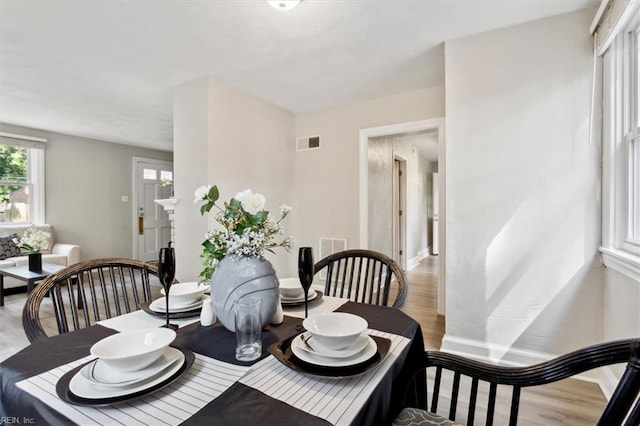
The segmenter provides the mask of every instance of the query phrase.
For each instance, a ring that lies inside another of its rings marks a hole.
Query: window
[[[0,133],[0,222],[25,223],[23,222],[45,223],[44,210],[44,139],[23,136],[4,133]]]
[[[629,128],[625,138],[628,144],[629,157],[628,166],[629,197],[628,220],[629,225],[627,238],[625,240],[624,247],[628,250],[640,255],[640,23],[628,35],[629,39],[630,53],[629,52],[630,75],[629,83],[630,87],[630,101],[628,105],[630,118]]]
[[[640,8],[635,8],[620,31],[612,39],[602,56],[603,134],[603,231],[602,250],[605,264],[640,279],[640,65]]]

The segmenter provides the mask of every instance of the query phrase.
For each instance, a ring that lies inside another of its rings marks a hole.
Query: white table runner
[[[348,299],[329,296],[323,296],[321,300],[309,302],[309,316],[319,313],[328,312],[332,312],[349,301]],[[304,318],[305,312],[304,304],[301,305],[288,307],[284,305],[283,310],[284,314],[291,317]]]
[[[225,391],[250,369],[248,367],[235,365],[219,361],[196,353],[193,366],[182,376],[169,386],[133,402],[103,407],[88,407],[71,405],[59,399],[55,390],[56,382],[67,372],[94,357],[89,356],[19,382],[16,385],[78,424],[105,425],[179,425]]]
[[[408,338],[375,330],[368,330],[368,334],[387,338],[391,340],[391,345],[388,355],[375,371],[360,376],[342,379],[320,378],[299,373],[290,369],[271,356],[254,365],[248,373],[240,379],[240,382],[294,407],[326,420],[333,424],[350,424],[402,351],[410,342]]]

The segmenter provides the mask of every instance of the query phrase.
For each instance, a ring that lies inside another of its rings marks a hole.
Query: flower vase
[[[279,295],[278,282],[275,271],[271,263],[262,257],[250,256],[241,256],[227,255],[219,262],[211,279],[211,298],[214,310],[218,318],[225,328],[233,332],[235,331],[234,305],[237,300],[248,295],[259,298],[262,306],[261,321],[263,328],[268,324],[276,312],[279,301]]]
[[[41,272],[42,270],[42,254],[40,253],[31,253],[29,254],[28,255],[28,268],[30,271],[37,272]]]

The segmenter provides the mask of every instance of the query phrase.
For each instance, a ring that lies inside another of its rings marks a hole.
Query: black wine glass
[[[308,293],[313,281],[314,271],[313,251],[311,247],[299,247],[298,268],[299,278],[305,294],[305,319],[308,315]]]
[[[169,323],[169,296],[170,288],[175,277],[175,254],[174,250],[171,246],[171,242],[169,242],[168,247],[161,248],[159,252],[158,267],[158,277],[165,291],[166,313],[166,324],[164,327],[173,329],[177,329],[177,325]]]

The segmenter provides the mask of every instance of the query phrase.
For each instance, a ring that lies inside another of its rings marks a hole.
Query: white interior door
[[[403,270],[406,270],[406,160],[394,154],[393,177],[393,257]]]
[[[164,161],[136,158],[134,162],[135,176],[135,224],[134,228],[135,238],[134,251],[137,259],[147,261],[157,260],[158,252],[161,247],[166,247],[171,237],[171,226],[168,214],[163,207],[156,203],[155,199],[165,199],[171,196],[171,186],[162,186],[160,182],[168,180],[173,181],[173,163]]]

